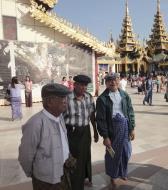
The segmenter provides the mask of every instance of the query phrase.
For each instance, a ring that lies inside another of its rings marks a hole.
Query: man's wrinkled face
[[[117,78],[106,81],[106,86],[109,90],[114,92],[118,90],[119,86],[119,82],[120,80],[117,76]]]
[[[48,103],[49,109],[49,110],[53,115],[57,116],[66,111],[67,107],[67,97],[63,97],[53,96],[54,97],[49,97]]]
[[[75,82],[74,85],[75,92],[79,95],[82,95],[80,96],[84,95],[85,91],[86,92],[88,84],[87,86],[87,84]]]

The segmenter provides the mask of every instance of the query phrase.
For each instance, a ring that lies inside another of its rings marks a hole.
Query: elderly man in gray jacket
[[[69,156],[69,150],[67,138],[66,130],[62,114],[66,109],[67,106],[66,97],[70,92],[66,87],[60,84],[48,84],[43,87],[41,93],[43,101],[43,105],[44,109],[30,118],[27,122],[23,125],[22,130],[23,135],[21,140],[21,144],[19,148],[19,161],[27,177],[32,177],[33,190],[62,190],[61,183],[61,178],[63,175],[63,168],[65,161]]]

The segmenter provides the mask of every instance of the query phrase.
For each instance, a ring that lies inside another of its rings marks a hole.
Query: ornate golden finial
[[[157,12],[160,12],[160,0],[157,0]]]
[[[110,30],[110,42],[114,42],[112,35],[112,30]]]
[[[129,14],[128,4],[128,0],[126,0],[126,16],[130,15]]]

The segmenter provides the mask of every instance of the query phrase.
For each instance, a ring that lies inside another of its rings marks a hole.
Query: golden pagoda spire
[[[122,28],[119,42],[119,49],[122,51],[128,52],[132,51],[135,47],[136,45],[135,34],[133,34],[132,24],[131,19],[129,15],[128,2],[128,0],[126,0],[126,4],[125,5],[126,7],[125,12],[126,10],[125,17],[123,20]]]
[[[110,31],[109,40],[106,44],[106,47],[111,48],[115,47],[114,46],[114,41],[112,35],[112,31]]]
[[[163,19],[163,17],[160,10],[160,0],[157,0],[157,11],[155,16],[154,17],[154,22],[152,30],[152,34],[150,36],[150,40],[146,43],[148,44],[148,48],[153,51],[154,55],[155,53],[157,54],[162,52],[167,49],[168,49],[168,37],[167,33]]]
[[[112,31],[110,31],[110,40],[109,41],[113,43],[114,42],[112,34]]]
[[[161,13],[160,12],[160,0],[157,0],[157,12]]]
[[[130,15],[129,14],[128,4],[128,0],[126,0],[126,16]]]
[[[135,35],[136,36],[133,32],[132,24],[130,14],[129,16],[128,0],[126,0],[125,7],[125,18],[124,16],[122,27],[121,34],[119,37],[119,43],[117,44],[116,51],[119,55],[121,59],[120,62],[122,65],[119,72],[138,72],[138,71],[139,65],[138,67],[139,62],[138,62],[141,55],[141,48],[139,43],[137,39],[136,41]]]

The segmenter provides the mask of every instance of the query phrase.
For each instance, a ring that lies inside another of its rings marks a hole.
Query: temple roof
[[[150,36],[150,40],[146,43],[148,44],[148,48],[150,48],[153,52],[154,53],[160,53],[164,50],[168,49],[168,36],[163,19],[163,17],[160,10],[160,0],[157,0],[157,10],[154,20],[153,28],[152,29],[152,34]]]
[[[85,31],[83,30],[79,27],[74,26],[73,24],[60,17],[58,17],[55,13],[46,11],[45,7],[36,3],[35,0],[29,0],[31,1],[31,5],[30,12],[32,17],[42,23],[48,27],[53,29],[74,40],[92,49],[98,54],[100,54],[107,55],[111,57],[114,55],[114,45],[113,48],[109,47],[107,47],[105,43],[98,40],[95,36],[91,35],[88,31]],[[54,0],[49,0],[52,2],[54,2]]]
[[[47,5],[51,8],[55,8],[54,7],[57,2],[57,0],[36,0],[43,3]]]
[[[130,15],[129,14],[128,4],[128,0],[126,0],[126,4],[125,17],[124,17],[122,26],[121,35],[118,37],[120,38],[117,46],[117,50],[116,52],[120,54],[120,61],[121,63],[130,64],[137,62],[141,56],[141,48],[140,44],[138,40],[136,40],[135,35],[133,32],[132,24]]]
[[[110,32],[110,37],[108,42],[106,42],[105,46],[106,44],[106,47],[110,48],[114,48],[115,44],[114,46],[114,41],[112,36],[112,32]]]
[[[125,16],[123,20],[123,23],[121,33],[118,47],[120,53],[121,52],[130,52],[134,50],[138,44],[138,42],[135,38],[135,34],[133,32],[131,20],[131,17],[129,16],[128,1],[126,0],[126,7]]]

